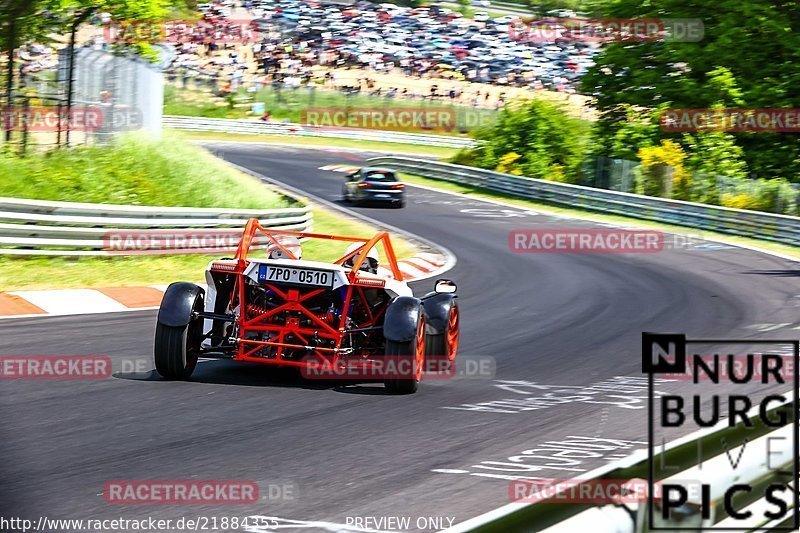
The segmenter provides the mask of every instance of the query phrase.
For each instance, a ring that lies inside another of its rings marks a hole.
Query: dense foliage
[[[582,79],[582,92],[594,96],[599,118],[588,133],[558,109],[542,103],[529,103],[517,109],[506,111],[496,127],[478,136],[485,143],[478,149],[460,153],[456,160],[490,169],[529,176],[593,184],[594,176],[581,175],[581,171],[595,167],[596,158],[622,159],[640,162],[635,178],[635,190],[642,193],[730,206],[793,213],[797,212],[797,189],[791,185],[800,182],[800,140],[796,133],[701,131],[686,133],[664,131],[659,120],[667,109],[794,108],[800,103],[800,33],[793,30],[800,24],[800,2],[777,0],[726,1],[702,4],[691,0],[599,0],[579,4],[583,10],[611,19],[693,19],[703,21],[703,38],[691,43],[669,38],[653,42],[622,41],[604,44],[596,63]]]
[[[600,118],[596,131],[594,152],[608,156],[633,159],[640,148],[668,139],[678,142],[691,153],[688,165],[696,170],[740,177],[745,171],[750,177],[763,178],[784,177],[792,181],[800,181],[800,143],[794,133],[729,133],[709,132],[687,135],[662,131],[658,124],[659,111],[669,108],[794,108],[800,101],[800,34],[796,30],[800,21],[800,4],[796,1],[770,0],[726,1],[707,3],[690,0],[661,0],[654,2],[639,0],[611,0],[603,6],[604,17],[620,18],[701,19],[704,26],[703,38],[697,42],[610,42],[583,81],[583,91],[596,97]]]
[[[498,171],[520,174],[531,177],[571,182],[577,181],[580,174],[580,166],[586,149],[587,127],[585,123],[570,117],[557,105],[541,100],[533,100],[517,106],[508,106],[500,112],[493,127],[478,132],[476,136],[481,142],[476,149],[463,152],[456,156],[456,161]]]

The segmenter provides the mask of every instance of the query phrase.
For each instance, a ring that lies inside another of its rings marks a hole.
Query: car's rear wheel
[[[183,326],[169,326],[157,321],[154,348],[154,359],[156,370],[162,377],[173,380],[184,380],[189,378],[197,365],[202,337],[203,319],[187,317],[187,324]],[[202,311],[203,305],[203,298],[198,296],[193,307],[192,312]]]
[[[392,365],[391,372],[396,376],[384,381],[385,388],[392,394],[412,394],[417,391],[422,377],[425,360],[425,323],[424,316],[421,312],[417,324],[417,331],[413,340],[401,342],[386,339],[386,350],[387,368],[390,361]]]
[[[426,354],[429,366],[426,370],[434,372],[448,371],[453,363],[457,354],[460,329],[460,318],[458,306],[454,301],[447,315],[446,324],[446,328],[441,334],[428,334],[426,337]]]

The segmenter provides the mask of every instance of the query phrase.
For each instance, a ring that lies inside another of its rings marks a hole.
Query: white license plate
[[[259,280],[268,283],[282,283],[315,286],[322,286],[330,288],[333,286],[334,276],[334,272],[313,269],[266,265],[261,265],[259,273]]]
[[[388,194],[376,194],[375,197],[378,198],[388,198],[391,196]]]

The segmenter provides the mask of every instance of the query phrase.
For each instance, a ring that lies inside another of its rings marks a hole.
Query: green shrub
[[[585,123],[571,117],[558,105],[540,100],[531,100],[515,107],[507,106],[499,113],[496,121],[493,125],[478,132],[475,137],[482,141],[481,145],[471,150],[469,156],[461,153],[457,158],[462,161],[472,159],[475,166],[492,170],[507,165],[506,158],[511,154],[519,155],[513,163],[513,170],[518,170],[525,176],[542,179],[556,179],[560,181],[575,182],[580,178],[582,162],[588,139],[588,129]]]
[[[721,196],[721,204],[726,207],[741,209],[758,210],[763,210],[763,205],[759,198],[748,193],[741,192],[736,194],[726,193]]]
[[[758,198],[763,210],[777,213],[792,214],[796,214],[797,210],[797,192],[788,181],[782,178],[776,178],[771,180],[761,181],[760,184]]]

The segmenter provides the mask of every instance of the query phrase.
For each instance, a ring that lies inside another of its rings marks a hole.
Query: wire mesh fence
[[[3,95],[0,125],[0,142],[6,152],[25,154],[28,150],[47,149],[63,146],[105,143],[113,136],[123,131],[145,129],[157,134],[160,130],[163,110],[163,93],[162,72],[164,61],[155,63],[136,56],[115,54],[108,51],[89,48],[78,48],[73,55],[68,46],[58,53],[58,67],[54,70],[20,74],[10,90]],[[169,50],[165,48],[163,56],[169,58]]]
[[[653,168],[647,169],[637,162],[629,160],[603,157],[594,157],[584,162],[581,184],[609,190],[693,201],[715,205],[764,211],[794,215],[800,212],[800,184],[792,183],[782,179],[762,180],[730,177],[700,172],[687,172],[681,184],[676,184],[675,168],[667,167]]]

